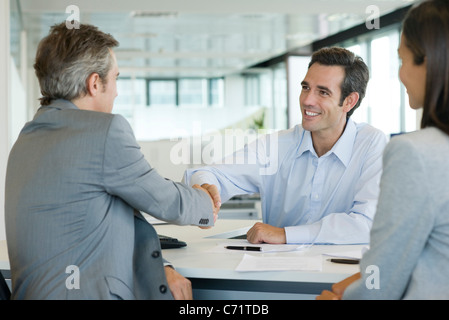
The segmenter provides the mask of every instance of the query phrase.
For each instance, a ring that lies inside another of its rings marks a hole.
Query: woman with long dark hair
[[[324,291],[316,299],[449,299],[449,279],[446,268],[449,264],[449,96],[449,0],[428,0],[411,7],[404,20],[401,41],[398,51],[402,64],[398,75],[408,91],[410,107],[414,109],[423,108],[421,130],[392,138],[384,152],[381,188],[378,205],[371,232],[370,248],[364,255],[360,263],[360,272],[334,285],[332,291]]]

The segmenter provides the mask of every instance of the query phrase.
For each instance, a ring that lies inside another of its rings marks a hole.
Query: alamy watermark
[[[366,273],[370,275],[365,279],[365,284],[366,288],[370,290],[375,289],[380,289],[380,271],[378,266],[376,265],[370,265],[366,267],[365,272]]]
[[[256,130],[250,129],[227,129],[206,134],[203,134],[200,122],[194,122],[193,127],[192,134],[185,132],[178,132],[180,138],[174,138],[170,140],[178,142],[170,148],[170,162],[175,165],[185,164],[192,165],[233,164],[237,165],[242,164],[259,166],[259,175],[272,175],[276,173],[278,169],[278,160],[279,156],[278,143],[278,133],[275,131],[271,131],[263,129]]]
[[[66,19],[66,25],[67,29],[80,29],[80,10],[78,6],[74,5],[70,5],[66,7],[66,13],[70,14]]]
[[[368,15],[365,21],[365,25],[368,30],[376,29],[380,29],[380,10],[378,6],[374,5],[370,5],[366,7],[365,13]]]
[[[380,8],[376,5],[370,5],[366,7],[365,12],[368,15],[365,20],[365,25],[368,30],[376,29],[380,29]],[[76,5],[70,5],[66,7],[65,12],[70,15],[66,19],[66,27],[69,29],[80,29],[80,8]]]
[[[65,285],[68,290],[79,289],[80,289],[80,272],[78,266],[74,265],[70,265],[66,267],[65,272],[67,274],[71,274],[66,278]]]

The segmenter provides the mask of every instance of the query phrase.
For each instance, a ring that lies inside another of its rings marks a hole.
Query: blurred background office
[[[112,34],[121,44],[116,51],[120,73],[114,112],[125,116],[133,128],[137,139],[147,160],[165,177],[180,181],[185,168],[207,164],[201,152],[212,146],[221,146],[222,150],[215,150],[207,154],[213,157],[222,156],[241,146],[237,142],[227,149],[209,137],[225,138],[227,133],[243,135],[245,143],[257,137],[259,133],[290,128],[301,121],[299,106],[300,83],[306,72],[311,53],[321,47],[334,45],[346,47],[362,57],[370,68],[371,77],[366,98],[352,117],[357,122],[367,122],[381,129],[388,135],[415,130],[419,125],[420,115],[408,107],[407,96],[398,78],[399,63],[397,52],[400,35],[400,22],[405,12],[415,1],[407,0],[275,0],[165,0],[133,0],[121,1],[97,0],[0,0],[0,106],[0,240],[4,238],[4,182],[8,153],[25,122],[31,119],[38,107],[39,89],[33,68],[33,62],[38,42],[48,33],[50,26],[63,21],[75,19],[98,26],[101,30]]]

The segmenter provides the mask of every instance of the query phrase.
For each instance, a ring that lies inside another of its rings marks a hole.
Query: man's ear
[[[98,73],[92,73],[88,78],[86,81],[88,94],[94,97],[96,96],[101,87],[101,80]]]
[[[352,92],[346,97],[343,103],[343,106],[344,110],[346,113],[350,111],[357,103],[359,99],[359,94],[356,92]]]

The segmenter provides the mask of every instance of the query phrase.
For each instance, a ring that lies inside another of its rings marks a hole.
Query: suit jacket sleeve
[[[107,192],[120,198],[136,209],[147,213],[161,220],[183,225],[188,224],[206,226],[210,226],[214,224],[212,202],[209,196],[204,192],[190,187],[184,184],[171,181],[160,176],[155,169],[151,167],[145,159],[126,119],[116,114],[112,119],[105,143],[103,169],[104,185]]]

